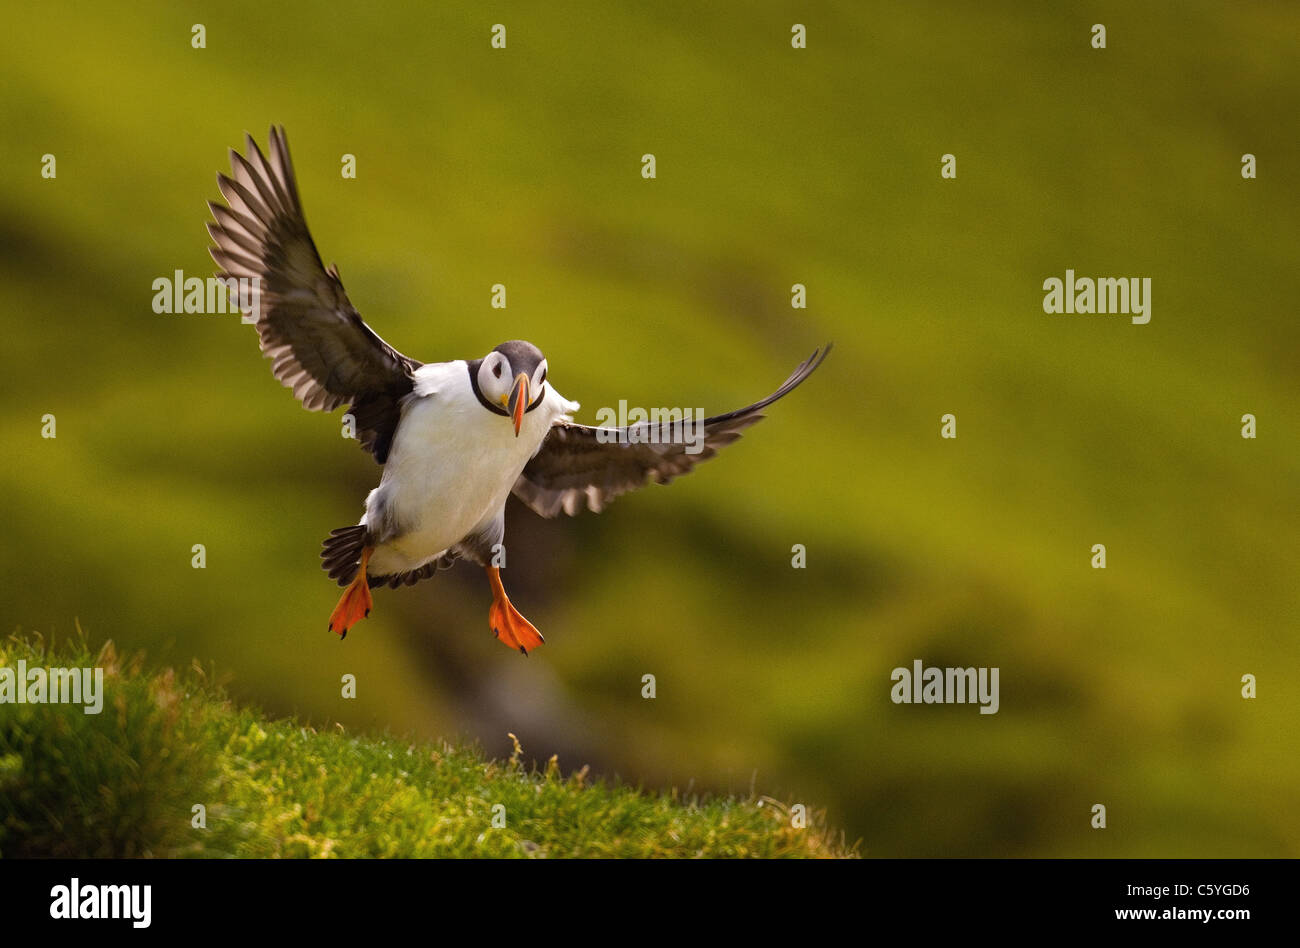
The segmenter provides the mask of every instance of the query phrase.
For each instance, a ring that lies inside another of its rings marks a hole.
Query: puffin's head
[[[524,413],[535,407],[544,399],[547,373],[547,363],[541,351],[527,341],[515,340],[500,344],[481,360],[475,378],[480,398],[495,411],[503,409],[512,422],[518,437]]]

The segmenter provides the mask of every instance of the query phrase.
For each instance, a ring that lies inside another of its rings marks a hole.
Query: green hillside
[[[671,791],[655,794],[592,778],[586,766],[565,776],[554,758],[542,770],[525,767],[518,744],[509,760],[493,761],[471,747],[346,735],[341,727],[316,730],[288,720],[271,721],[255,709],[234,707],[198,666],[184,674],[147,668],[140,656],[122,660],[110,642],[94,655],[82,645],[48,649],[38,640],[16,638],[0,643],[0,666],[104,667],[104,710],[87,715],[79,705],[18,705],[0,717],[0,856],[187,857],[635,857],[639,858],[836,857],[853,854],[814,812],[801,822],[788,806],[766,797],[720,798]]]

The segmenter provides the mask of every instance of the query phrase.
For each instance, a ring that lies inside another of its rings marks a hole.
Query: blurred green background
[[[501,755],[513,730],[531,755],[653,786],[763,792],[827,808],[866,855],[1229,856],[1300,854],[1297,624],[1300,619],[1300,346],[1295,285],[1300,229],[1300,8],[1288,3],[894,4],[370,4],[350,8],[237,3],[13,6],[0,42],[0,292],[4,310],[1,612],[8,627],[64,636],[75,626],[166,663],[212,665],[238,697],[324,725],[477,739]],[[825,338],[837,345],[823,369],[736,445],[686,479],[621,498],[602,515],[545,523],[511,502],[507,586],[549,643],[527,661],[492,641],[482,573],[466,565],[408,590],[377,592],[375,613],[341,644],[325,628],[338,591],[317,567],[327,530],[355,521],[380,469],[339,431],[339,416],[308,415],[272,377],[251,329],[232,317],[154,315],[151,282],[158,276],[212,274],[203,224],[228,148],[286,125],[309,223],[363,315],[395,347],[423,361],[477,357],[505,338],[530,338],[547,354],[553,380],[589,424],[602,404],[738,407],[766,393]],[[920,657],[926,664],[1001,667],[1001,712],[890,703],[890,670]],[[1041,281],[1070,267],[1082,275],[1151,277],[1152,320],[1043,314]],[[958,440],[939,439],[943,413],[958,416]],[[1108,806],[1109,829],[1089,828],[1091,805]],[[1108,569],[1090,569],[1091,544],[1107,544]],[[1239,437],[1243,412],[1258,416],[1258,440]],[[340,698],[341,674],[358,675],[358,699]],[[807,24],[808,49],[791,49],[791,24]],[[808,309],[789,307],[794,282],[808,285]],[[508,310],[488,306],[495,282],[508,286]],[[1258,676],[1259,698],[1241,699],[1242,674]],[[1245,152],[1258,156],[1258,180],[1239,176]],[[957,156],[958,178],[939,178],[942,154]],[[641,675],[657,675],[658,698],[641,699]],[[57,415],[57,440],[39,437],[45,412]],[[792,544],[807,545],[808,568],[791,569]],[[357,156],[357,180],[340,177],[342,154]],[[1107,25],[1107,50],[1089,46],[1095,22]],[[507,26],[507,49],[490,49],[489,29]],[[192,544],[206,544],[207,569],[191,569]],[[657,155],[657,180],[640,177],[645,152]],[[57,156],[57,179],[41,179],[43,154]],[[191,48],[192,24],[206,25],[207,48]]]

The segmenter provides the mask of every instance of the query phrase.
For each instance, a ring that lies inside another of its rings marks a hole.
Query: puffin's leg
[[[494,634],[502,643],[527,655],[528,651],[544,643],[544,639],[535,627],[513,607],[504,589],[498,568],[494,566],[485,567],[493,595],[493,601],[489,613],[489,621]]]
[[[367,573],[368,560],[374,548],[367,546],[362,549],[358,571],[352,582],[344,591],[329,620],[329,629],[338,633],[340,638],[344,638],[351,627],[369,615],[373,604]]]

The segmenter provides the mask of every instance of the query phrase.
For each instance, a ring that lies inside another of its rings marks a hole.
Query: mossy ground
[[[487,760],[477,748],[346,734],[341,728],[316,730],[288,720],[270,721],[256,709],[234,706],[198,664],[182,673],[148,669],[142,657],[122,658],[110,642],[93,652],[83,640],[50,648],[39,638],[14,637],[0,643],[0,666],[104,667],[103,712],[88,716],[79,704],[0,704],[0,855],[14,857],[833,857],[853,854],[816,813],[796,829],[785,806],[769,798],[683,797],[676,791],[653,793],[589,778],[586,767],[565,776],[555,759],[541,769],[524,766],[519,747],[509,760]],[[194,806],[204,806],[206,828],[194,827]]]

